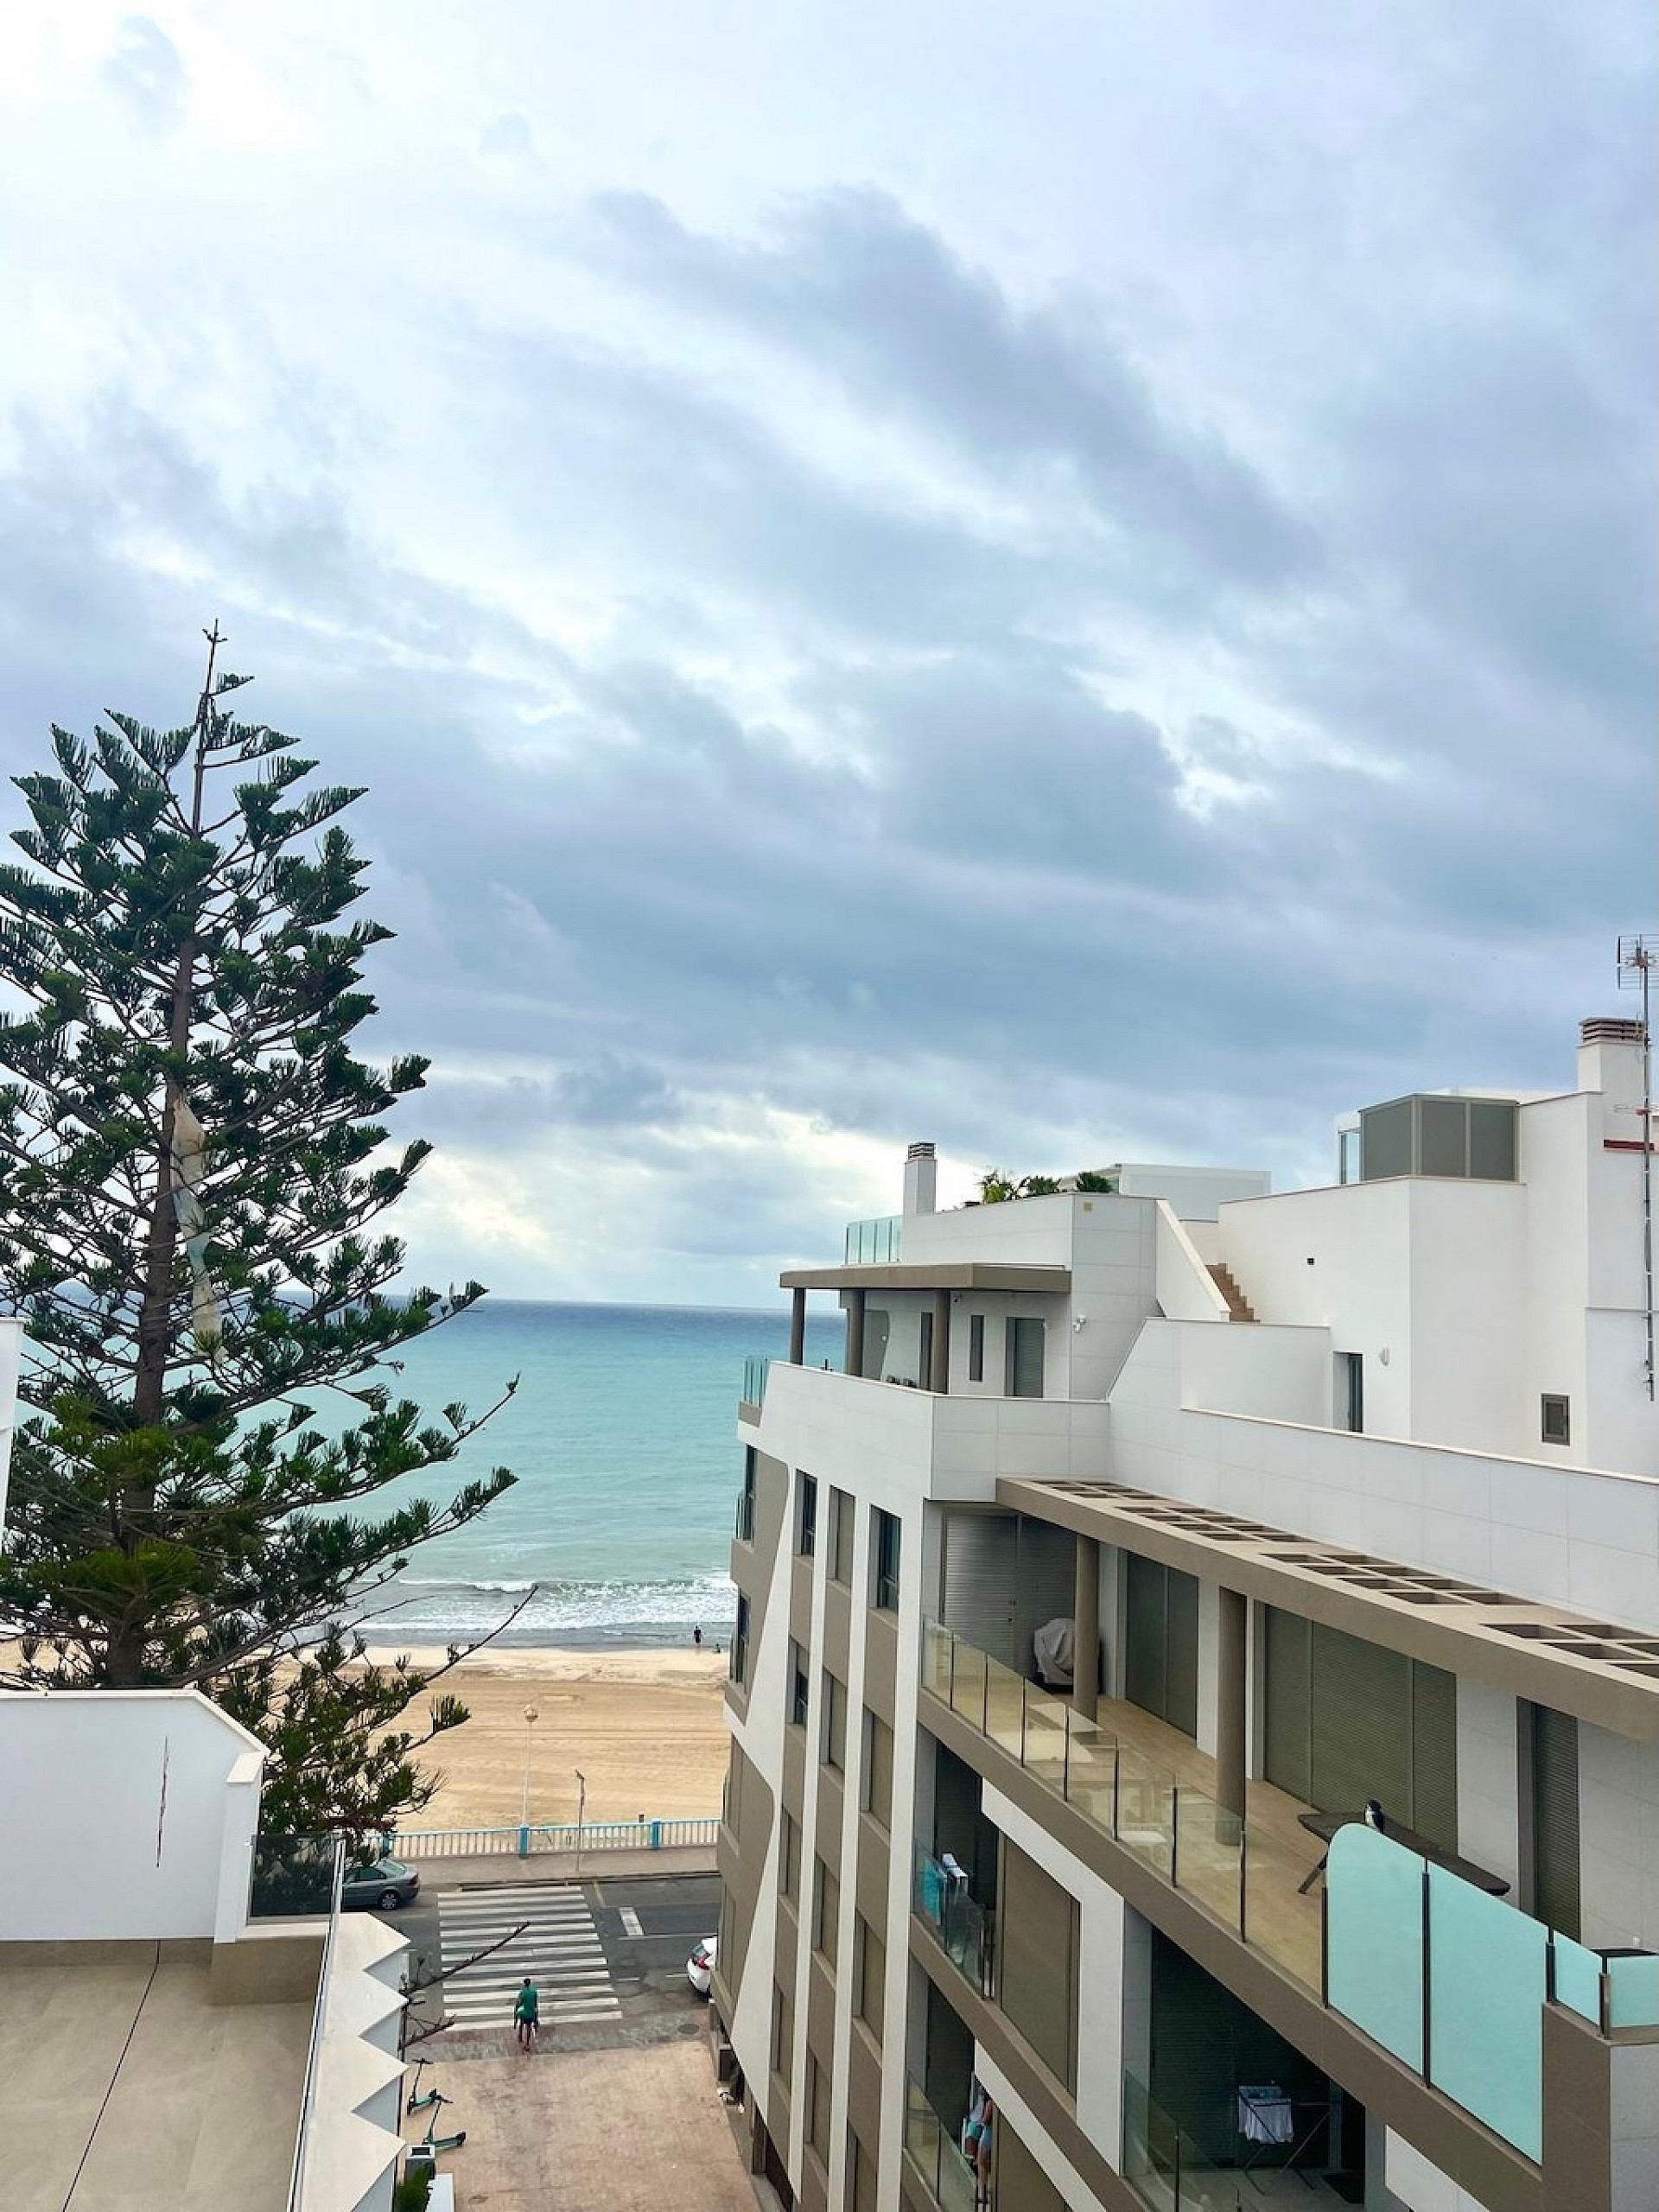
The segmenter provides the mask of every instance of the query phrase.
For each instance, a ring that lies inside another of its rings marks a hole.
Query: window
[[[1044,1394],[1045,1324],[1039,1318],[1013,1316],[1008,1319],[1006,1331],[1006,1395],[1040,1398]]]
[[[1570,1401],[1566,1395],[1544,1394],[1541,1398],[1541,1440],[1561,1446],[1570,1444]]]
[[[984,1375],[984,1349],[985,1318],[983,1314],[975,1313],[969,1317],[969,1331],[968,1373],[969,1382],[982,1382]]]
[[[862,1770],[861,1806],[884,1830],[891,1828],[892,1808],[893,1739],[890,1727],[868,1707],[863,1713]]]
[[[934,1336],[934,1316],[931,1311],[924,1311],[920,1317],[920,1328],[917,1382],[924,1389],[931,1389]]]
[[[1339,1182],[1344,1185],[1357,1183],[1361,1179],[1360,1132],[1357,1127],[1342,1130],[1339,1134]]]
[[[803,1471],[798,1473],[798,1494],[797,1549],[799,1555],[810,1558],[815,1554],[817,1501],[817,1484],[815,1478]]]
[[[739,1828],[741,1815],[741,1783],[744,1756],[739,1745],[734,1741],[722,1791],[721,1818],[727,1827],[734,1832]]]
[[[782,1814],[780,1835],[779,1881],[781,1896],[792,1905],[798,1905],[800,1868],[801,1835],[799,1826],[786,1808]]]
[[[745,1451],[742,1485],[737,1506],[735,1532],[738,1541],[752,1543],[754,1535],[756,1491],[756,1453],[751,1446]]]
[[[830,2091],[830,2075],[809,2046],[806,2062],[805,2106],[806,2139],[821,2163],[827,2165],[829,2154]]]
[[[854,2017],[863,2021],[879,2044],[883,2037],[886,1962],[885,1945],[861,1914],[855,1914],[854,1924],[854,1943],[852,2006]]]
[[[787,2082],[792,2065],[793,2031],[792,2007],[789,1999],[780,1986],[774,1984],[772,2015],[771,2060],[772,2069]]]
[[[1011,1842],[1005,1840],[997,1910],[998,2001],[1002,2011],[1061,2084],[1075,2094],[1078,2020],[1078,1906],[1074,1898]]]
[[[848,2133],[847,2171],[850,2178],[849,2212],[876,2212],[877,2201],[875,2165],[869,2153],[854,2130],[849,2126]]]
[[[1363,1433],[1364,1423],[1363,1354],[1351,1352],[1338,1354],[1338,1378],[1339,1396],[1338,1415],[1340,1425],[1351,1433]]]
[[[845,1763],[846,1687],[826,1668],[823,1672],[823,1731],[821,1757],[824,1764],[837,1770],[843,1770]]]
[[[838,1952],[839,1887],[836,1877],[822,1859],[816,1859],[811,1938],[813,1949],[822,1955],[831,1969],[836,1965]]]
[[[730,1654],[730,1677],[736,1684],[743,1685],[746,1681],[748,1643],[750,1632],[751,1615],[750,1601],[747,1595],[740,1592],[737,1599],[736,1623]]]
[[[830,1573],[836,1581],[849,1586],[852,1582],[855,1528],[855,1505],[851,1495],[838,1490],[831,1490],[831,1535],[832,1553]]]
[[[874,1600],[876,1609],[897,1611],[899,1605],[901,1523],[898,1516],[875,1508],[874,1514]]]
[[[793,1725],[804,1727],[807,1722],[810,1700],[810,1675],[806,1656],[799,1644],[791,1639],[790,1645],[791,1690],[790,1718]]]

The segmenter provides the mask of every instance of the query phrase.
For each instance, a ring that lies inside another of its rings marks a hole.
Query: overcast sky
[[[1268,1165],[1280,1183],[1329,1179],[1334,1115],[1420,1085],[1566,1084],[1579,1017],[1615,1010],[1614,939],[1655,920],[1655,41],[1651,1],[1020,0],[214,0],[130,14],[93,0],[20,0],[0,29],[0,762],[37,764],[52,719],[86,731],[101,708],[188,720],[205,622],[219,618],[255,710],[371,790],[354,817],[396,944],[379,958],[380,1048],[429,1051],[435,1073],[410,1115],[441,1147],[403,1225],[422,1272],[475,1272],[507,1294],[766,1303],[786,1261],[836,1256],[843,1219],[894,1207],[904,1144],[937,1139],[950,1198],[985,1164],[1056,1172],[1126,1157]]]

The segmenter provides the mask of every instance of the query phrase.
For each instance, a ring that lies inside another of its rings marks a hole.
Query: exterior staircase
[[[1232,1322],[1256,1323],[1258,1316],[1243,1294],[1235,1277],[1224,1262],[1208,1263],[1208,1271],[1226,1301]]]

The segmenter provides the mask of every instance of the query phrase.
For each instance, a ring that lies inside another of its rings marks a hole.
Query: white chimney
[[[937,1207],[937,1164],[935,1145],[930,1141],[917,1141],[910,1145],[905,1166],[903,1212],[906,1217],[933,1213]]]
[[[1644,1087],[1644,1031],[1641,1020],[1623,1018],[1594,1018],[1583,1020],[1578,1057],[1578,1087],[1580,1091],[1603,1094],[1603,1135],[1624,1139],[1639,1147],[1642,1132],[1639,1114]]]

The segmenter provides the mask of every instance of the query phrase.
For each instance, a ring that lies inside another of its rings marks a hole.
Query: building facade
[[[791,1357],[745,1380],[721,1933],[713,2012],[742,2095],[753,2162],[785,2203],[864,2212],[992,2205],[1014,2212],[1323,2202],[1413,2212],[1634,2212],[1659,2204],[1659,1498],[1642,1030],[1624,1021],[1584,1024],[1575,1088],[1554,1096],[1428,1092],[1368,1109],[1339,1129],[1340,1179],[1329,1188],[1272,1196],[1262,1173],[1117,1165],[1049,1197],[938,1212],[931,1147],[912,1147],[899,1217],[850,1227],[841,1265],[792,1272]],[[842,1372],[804,1364],[806,1297],[836,1295],[848,1319]]]

